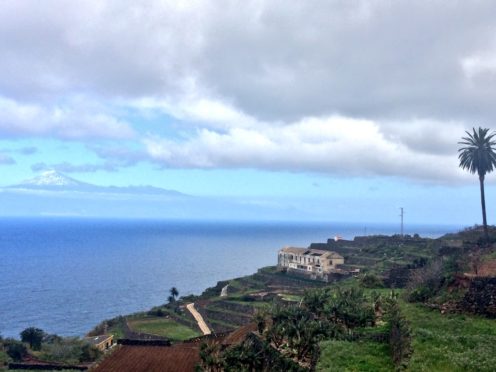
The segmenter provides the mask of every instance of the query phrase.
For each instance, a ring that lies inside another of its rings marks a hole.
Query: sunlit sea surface
[[[286,245],[307,246],[312,242],[323,242],[336,235],[346,238],[367,234],[394,234],[399,232],[399,225],[327,223],[274,223],[127,220],[69,219],[0,219],[0,335],[18,337],[20,331],[29,326],[36,326],[50,333],[82,336],[102,320],[146,309],[165,302],[171,286],[177,287],[181,295],[198,294],[218,281],[254,273],[260,267],[276,264],[277,250]],[[435,237],[457,230],[457,226],[417,226],[405,227],[405,233],[417,233],[426,237]]]

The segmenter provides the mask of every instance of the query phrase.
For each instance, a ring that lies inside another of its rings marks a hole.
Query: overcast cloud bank
[[[19,1],[3,3],[0,9],[0,33],[10,36],[0,39],[0,135],[4,138],[44,137],[87,142],[106,139],[100,146],[122,149],[106,156],[104,165],[58,166],[80,171],[113,170],[144,160],[166,167],[187,168],[250,168],[322,173],[341,176],[394,176],[430,182],[461,182],[469,178],[457,169],[457,140],[472,126],[490,127],[496,120],[496,43],[494,19],[496,4],[492,1],[462,2],[430,1],[325,1],[303,2],[271,1],[215,1],[151,1],[141,4],[123,1]],[[178,128],[174,136],[153,132],[135,116],[165,115],[163,126]],[[143,148],[138,157],[122,143],[124,138]],[[1,162],[10,163],[6,156]]]

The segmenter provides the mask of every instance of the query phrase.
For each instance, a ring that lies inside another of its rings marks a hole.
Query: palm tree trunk
[[[489,241],[487,224],[486,213],[485,201],[484,184],[484,176],[480,174],[479,179],[480,183],[481,203],[482,208],[483,220],[484,237],[487,243],[488,239]]]

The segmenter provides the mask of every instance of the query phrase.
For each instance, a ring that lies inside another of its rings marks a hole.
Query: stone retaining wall
[[[496,277],[478,277],[472,279],[469,289],[459,304],[461,306],[462,310],[471,313],[486,316],[492,318],[496,318]]]

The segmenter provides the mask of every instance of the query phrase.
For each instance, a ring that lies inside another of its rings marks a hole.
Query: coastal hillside
[[[490,304],[469,305],[469,299],[481,295],[476,289],[480,280],[493,280],[495,273],[489,271],[496,259],[494,245],[479,246],[479,228],[472,228],[436,239],[427,239],[416,236],[382,236],[358,237],[351,241],[328,241],[324,243],[314,243],[309,247],[340,252],[345,258],[345,268],[352,270],[359,269],[359,273],[342,277],[331,283],[310,280],[285,273],[274,267],[263,268],[253,275],[224,281],[207,290],[200,296],[188,296],[174,302],[153,308],[147,313],[133,315],[116,324],[112,330],[123,335],[129,325],[144,323],[154,324],[152,334],[168,337],[166,324],[172,320],[178,324],[186,325],[200,335],[201,331],[184,305],[192,302],[213,334],[200,350],[198,362],[204,370],[234,370],[247,367],[240,358],[243,353],[262,355],[273,364],[266,365],[261,359],[257,368],[271,368],[283,366],[291,370],[394,370],[401,367],[407,370],[457,370],[490,371],[494,362],[493,342],[486,343],[496,337],[496,322],[491,319],[492,309]],[[420,300],[411,294],[422,290],[414,279],[440,261],[445,269],[439,272],[435,296]],[[303,321],[301,330],[312,330],[303,344],[295,343],[290,334],[281,333],[277,329],[298,329],[298,321]],[[465,277],[469,284],[453,293],[453,287],[460,277]],[[237,343],[227,345],[223,340],[231,334],[236,334]],[[484,295],[494,296],[494,287],[488,286],[482,288]],[[480,262],[479,271],[483,276],[472,273],[475,262]],[[447,307],[456,300],[457,306]],[[476,356],[471,356],[474,350],[479,350]],[[480,252],[476,259],[473,252]]]
[[[176,288],[171,289],[168,302],[144,312],[121,316],[103,322],[90,332],[87,336],[112,335],[118,345],[101,355],[95,353],[93,367],[97,371],[118,371],[130,363],[125,360],[134,360],[133,370],[164,370],[164,363],[186,371],[194,365],[206,371],[275,370],[303,371],[356,370],[392,371],[396,369],[446,371],[490,371],[495,364],[496,326],[495,318],[496,244],[481,241],[479,226],[433,239],[416,236],[366,236],[353,239],[313,243],[307,248],[340,253],[345,262],[329,282],[314,280],[287,271],[275,266],[262,268],[252,275],[221,281],[198,296],[180,296]],[[28,364],[54,362],[87,368],[91,364],[80,364],[77,357],[58,361],[48,340],[42,342],[41,353],[28,347],[20,361]],[[3,340],[3,363],[12,363],[10,340]],[[491,241],[496,241],[496,228],[490,228]]]

